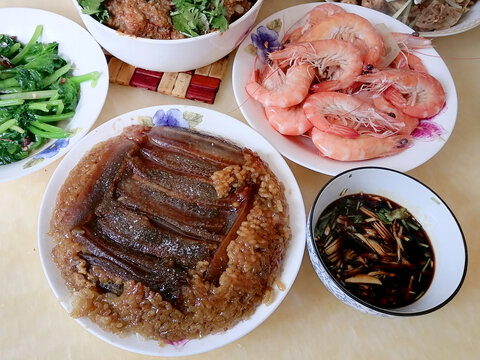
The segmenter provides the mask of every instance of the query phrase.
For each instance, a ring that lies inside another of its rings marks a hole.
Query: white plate
[[[472,29],[480,25],[480,2],[478,1],[471,7],[470,11],[462,16],[457,24],[453,26],[448,29],[431,31],[427,32],[420,32],[421,35],[427,37],[442,37],[446,36],[459,34]]]
[[[63,155],[80,139],[87,133],[96,120],[103,106],[107,93],[109,84],[108,69],[106,59],[100,47],[85,29],[76,23],[62,16],[43,10],[27,8],[0,8],[0,33],[15,36],[23,43],[28,43],[37,25],[43,25],[43,32],[38,41],[44,43],[55,41],[59,43],[59,54],[66,60],[74,66],[73,75],[80,75],[95,71],[100,71],[101,75],[95,87],[91,87],[91,82],[82,83],[80,97],[74,117],[70,120],[61,122],[60,126],[69,131],[74,131],[73,135],[66,139],[53,140],[49,142],[38,151],[32,154],[25,159],[14,163],[0,166],[0,183],[18,178],[42,169]]]
[[[59,271],[52,261],[51,254],[53,243],[48,234],[50,221],[58,192],[71,170],[88,150],[98,143],[121,133],[124,127],[134,124],[144,123],[146,117],[152,117],[157,110],[180,109],[190,125],[201,131],[225,138],[243,147],[247,147],[258,153],[285,186],[285,193],[289,208],[290,226],[293,235],[286,254],[283,272],[278,277],[285,286],[285,290],[281,291],[275,287],[275,300],[269,305],[261,304],[249,319],[241,322],[226,332],[207,336],[199,340],[192,340],[180,345],[168,345],[161,347],[154,341],[134,335],[122,337],[104,331],[86,317],[76,320],[94,335],[117,347],[142,354],[162,356],[185,356],[205,352],[225,345],[242,337],[259,325],[278,307],[292,285],[298,272],[303,257],[306,235],[306,218],[304,205],[301,193],[294,176],[282,156],[262,137],[247,125],[226,115],[204,108],[189,106],[172,105],[145,108],[127,113],[109,121],[96,128],[78,143],[63,159],[54,173],[47,187],[40,210],[38,232],[39,252],[45,274],[54,293],[67,311],[71,309],[68,298],[69,292]]]
[[[430,141],[416,140],[412,147],[396,155],[383,158],[353,162],[342,162],[322,157],[308,138],[304,137],[289,137],[281,135],[270,126],[265,116],[263,107],[248,96],[244,89],[254,65],[255,57],[249,50],[252,44],[251,35],[238,47],[233,66],[233,87],[236,100],[247,122],[275,146],[284,156],[297,163],[310,169],[329,175],[335,175],[343,171],[360,166],[377,166],[390,168],[404,172],[412,169],[422,164],[431,158],[444,146],[454,127],[457,114],[457,97],[454,82],[446,65],[436,51],[432,48],[420,50],[422,54],[416,54],[421,58],[429,73],[440,81],[446,93],[446,107],[432,120],[444,129],[443,134]],[[270,24],[274,21],[282,28],[278,31],[280,40],[288,28],[311,9],[321,3],[309,3],[287,8],[270,16],[258,24],[251,33],[256,32],[259,26]],[[337,3],[337,5],[344,7],[348,12],[355,13],[367,19],[374,24],[383,23],[392,31],[410,33],[414,31],[404,24],[382,13],[359,6]]]

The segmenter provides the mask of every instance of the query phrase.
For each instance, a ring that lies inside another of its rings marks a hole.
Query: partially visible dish
[[[418,32],[423,36],[430,37],[436,37],[456,34],[465,31],[472,29],[480,24],[480,6],[476,0],[395,0],[391,1],[383,0],[328,0],[328,2],[338,2],[359,5],[379,11],[391,16],[401,21]]]
[[[71,297],[58,268],[54,264],[51,255],[54,244],[49,234],[50,224],[54,209],[57,193],[71,171],[88,151],[97,144],[120,134],[127,126],[134,125],[156,124],[184,126],[194,128],[198,131],[223,138],[243,147],[247,147],[259,154],[286,189],[285,193],[292,236],[285,254],[285,262],[278,278],[278,283],[273,286],[270,301],[266,304],[260,304],[250,317],[224,332],[206,336],[200,339],[173,341],[167,341],[164,346],[159,346],[157,341],[148,340],[134,334],[122,337],[103,330],[85,316],[77,320],[97,336],[119,347],[144,354],[172,356],[188,355],[207,351],[226,344],[246,334],[257,326],[273,312],[285,296],[293,282],[301,262],[304,246],[305,231],[304,226],[305,218],[301,194],[290,170],[279,154],[260,136],[250,128],[239,122],[224,115],[201,108],[181,106],[162,106],[138,110],[121,116],[104,124],[87,136],[60,164],[47,187],[39,219],[39,245],[41,258],[47,278],[54,292],[68,311],[72,311]],[[221,129],[216,126],[219,122],[225,125]]]
[[[69,120],[74,116],[80,93],[80,84],[85,81],[90,81],[94,85],[100,75],[98,71],[80,75],[75,77],[71,75],[72,65],[59,55],[57,42],[43,43],[39,41],[43,31],[43,25],[37,25],[28,43],[22,43],[13,36],[6,34],[0,34],[1,43],[0,50],[0,138],[0,164],[5,165],[24,159],[33,151],[39,148],[47,141],[53,139],[66,139],[71,134],[55,124],[62,120]]]
[[[175,0],[171,1],[162,0],[158,1],[136,0],[102,0],[98,1],[78,0],[84,14],[90,15],[100,22],[127,35],[139,37],[165,40],[199,36],[214,31],[226,31],[229,25],[249,11],[257,0],[230,0],[220,1],[216,0],[194,1]]]
[[[167,39],[160,39],[128,35],[101,23],[91,15],[83,13],[77,0],[72,1],[87,29],[104,49],[120,60],[134,66],[144,69],[165,72],[190,71],[210,64],[226,56],[242,42],[253,26],[264,0],[258,0],[239,18],[228,26],[227,31],[212,31],[202,35],[191,37],[171,36]],[[135,21],[128,20],[129,26],[142,28],[146,25],[148,29],[153,24],[147,24],[149,15],[130,7],[128,13],[131,18],[139,17],[140,25],[134,25]],[[133,0],[115,3],[128,5],[137,2]],[[153,6],[153,2],[141,1],[146,6]],[[181,1],[185,6],[191,2]],[[150,21],[157,20],[154,15]],[[205,2],[195,1],[199,5]],[[169,3],[167,0],[161,3]]]
[[[268,122],[263,107],[250,98],[245,89],[254,68],[262,66],[261,60],[264,55],[279,46],[284,34],[290,27],[310,10],[317,6],[321,7],[329,4],[313,3],[293,7],[282,11],[267,18],[252,32],[251,38],[244,41],[237,52],[233,68],[233,83],[236,99],[242,112],[249,123],[266,137],[286,156],[298,163],[311,169],[329,174],[334,174],[347,169],[364,165],[376,165],[388,167],[403,171],[407,171],[425,162],[439,151],[444,144],[452,130],[456,120],[457,102],[454,84],[446,66],[438,54],[431,48],[422,49],[416,53],[423,63],[429,74],[440,82],[446,94],[446,104],[434,118],[419,123],[422,130],[429,128],[439,130],[436,134],[427,141],[423,140],[415,140],[413,146],[399,153],[387,157],[367,160],[342,162],[323,157],[311,143],[310,138],[306,136],[284,136],[276,132]],[[411,33],[412,29],[384,14],[365,8],[353,5],[340,4],[334,5],[329,6],[340,6],[349,13],[360,15],[374,25],[383,24],[392,32]],[[342,94],[332,94],[338,97]],[[262,48],[261,43],[267,44]]]
[[[64,154],[81,138],[85,135],[94,123],[104,104],[108,88],[108,69],[105,57],[100,47],[90,35],[80,26],[67,18],[43,10],[23,8],[1,8],[0,13],[2,20],[2,33],[15,36],[18,41],[25,44],[32,38],[37,26],[44,27],[38,40],[41,44],[58,43],[58,54],[72,67],[70,74],[74,76],[96,73],[98,77],[95,82],[89,81],[80,83],[80,93],[73,117],[58,122],[55,128],[50,128],[49,124],[41,125],[44,129],[39,129],[38,133],[45,135],[54,132],[56,137],[63,137],[39,144],[38,149],[32,150],[26,158],[13,163],[0,166],[0,182],[11,180],[29,174],[46,166]],[[45,111],[57,105],[43,104]],[[55,104],[55,97],[49,97],[50,104]],[[5,93],[4,97],[14,96]],[[90,56],[85,56],[86,52]]]

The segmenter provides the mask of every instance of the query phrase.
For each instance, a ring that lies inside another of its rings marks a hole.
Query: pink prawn
[[[314,127],[311,132],[312,141],[315,146],[324,156],[341,161],[358,161],[381,157],[388,156],[401,152],[411,146],[411,137],[404,135],[394,135],[386,137],[378,137],[367,135],[362,135],[356,138],[352,139],[339,136],[322,131]]]
[[[441,83],[435,78],[427,73],[408,70],[392,69],[388,69],[374,73],[357,76],[358,81],[368,84],[369,89],[378,93],[383,93],[386,98],[397,108],[406,114],[419,119],[428,118],[432,117],[439,113],[445,104],[446,96]]]
[[[364,64],[376,66],[379,62],[385,51],[383,39],[370,22],[362,17],[352,13],[339,13],[331,16],[320,22],[302,36],[299,40],[301,42],[318,40],[323,39],[339,39],[351,42],[363,50],[365,54]]]
[[[289,43],[293,43],[298,42],[299,38],[300,38],[314,26],[324,19],[337,13],[344,13],[345,11],[343,8],[337,5],[328,3],[318,5],[311,10],[303,17],[293,24],[285,34],[282,41],[283,44]]]
[[[315,68],[322,78],[326,77],[326,81],[322,81],[314,86],[316,91],[333,91],[348,87],[354,82],[357,75],[361,74],[363,66],[363,60],[359,49],[354,45],[342,40],[329,39],[287,45],[284,49],[275,51],[269,54],[271,60],[281,61],[280,64],[300,64],[305,63],[310,64]]]
[[[310,95],[304,102],[303,109],[308,120],[318,129],[322,131],[344,137],[354,138],[362,134],[373,134],[377,136],[387,136],[399,131],[404,125],[386,114],[378,111],[371,105],[354,96],[342,93],[334,92],[321,92]]]
[[[304,114],[302,104],[300,104],[288,108],[274,107],[265,107],[265,113],[266,117],[272,127],[280,133],[284,135],[291,135],[289,136],[302,135],[311,129],[313,125],[308,120]]]
[[[307,95],[311,84],[315,74],[310,64],[297,64],[290,67],[285,71],[279,67],[274,65],[274,68],[269,70],[270,77],[261,76],[259,70],[255,69],[253,70],[245,88],[246,92],[254,99],[259,102],[265,107],[275,106],[280,107],[288,107],[296,105],[302,102]]]

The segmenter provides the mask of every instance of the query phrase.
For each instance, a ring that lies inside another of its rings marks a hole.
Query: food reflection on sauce
[[[342,197],[333,202],[324,210],[316,224],[314,231],[315,244],[320,255],[329,272],[353,295],[372,305],[390,309],[408,305],[421,298],[430,285],[434,274],[434,255],[432,246],[428,236],[421,225],[407,209],[388,199],[377,195],[359,193]]]

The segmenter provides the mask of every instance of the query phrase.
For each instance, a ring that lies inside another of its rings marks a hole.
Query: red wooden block
[[[154,77],[159,78],[161,78],[163,74],[163,72],[153,71],[140,68],[136,68],[135,72],[140,74]]]
[[[187,91],[185,96],[187,99],[200,101],[205,102],[211,104],[213,104],[216,95],[217,89],[211,89],[194,85],[191,83]]]
[[[132,77],[130,81],[130,85],[135,87],[144,88],[152,91],[156,91],[157,88],[160,81],[160,78],[149,76],[136,72],[135,72]]]
[[[196,74],[194,74],[191,81],[191,84],[202,88],[213,89],[218,90],[220,83],[220,79],[205,76]]]

